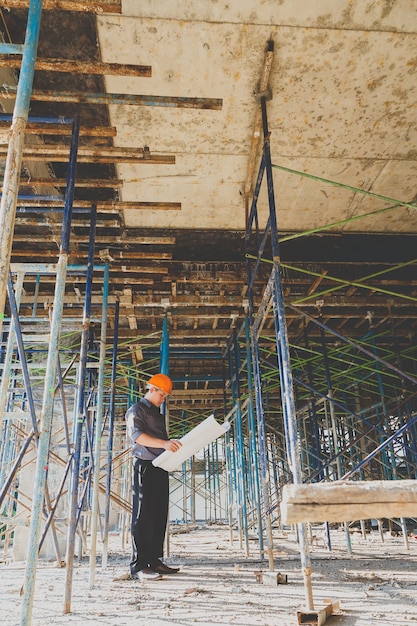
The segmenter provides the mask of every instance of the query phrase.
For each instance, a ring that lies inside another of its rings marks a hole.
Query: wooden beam
[[[223,101],[217,98],[208,98],[173,96],[164,96],[106,93],[95,93],[62,91],[58,92],[50,91],[38,91],[34,90],[31,94],[31,101],[44,102],[55,102],[78,103],[98,105],[149,106],[158,106],[172,108],[183,108],[202,109],[221,110]],[[8,85],[6,90],[0,91],[0,99],[15,99],[17,90],[14,86]]]
[[[259,147],[262,140],[262,120],[261,103],[258,98],[251,136],[251,146],[246,175],[243,195],[245,206],[245,222],[247,222],[248,216],[249,203],[252,196],[255,170],[257,159],[259,152]],[[265,54],[263,66],[259,83],[259,95],[264,93],[268,90],[270,76],[274,54],[274,45],[269,41]]]
[[[190,400],[197,397],[202,398],[210,398],[217,399],[222,396],[223,392],[223,385],[219,385],[219,387],[215,389],[179,389],[178,386],[175,390],[175,393],[171,399],[170,397],[170,402],[177,400],[185,401],[188,397]]]
[[[74,74],[88,74],[125,76],[144,77],[152,77],[152,70],[151,66],[145,65],[122,64],[116,63],[105,63],[97,61],[85,61],[65,59],[49,58],[37,58],[35,62],[35,70],[39,71],[58,72]],[[7,67],[15,69],[21,67],[21,58],[11,55],[5,56],[0,54],[0,67]]]
[[[42,7],[43,10],[58,10],[79,12],[106,13],[110,13],[121,14],[121,0],[43,0]],[[11,9],[9,8],[27,9],[29,6],[29,0],[2,0],[2,8]]]
[[[110,250],[109,254],[114,262],[122,262],[126,260],[172,260],[172,252],[157,252],[135,251],[131,251],[123,252]],[[100,251],[100,255],[105,251]]]
[[[121,162],[155,164],[175,164],[175,155],[167,154],[169,155],[154,154],[147,148],[126,148],[103,146],[78,146],[77,159],[77,163],[108,163]],[[44,144],[28,144],[24,146],[23,155],[23,160],[30,161],[43,161],[68,162],[69,158],[69,146],[64,145]],[[8,150],[8,145],[4,143],[0,145],[0,158],[6,158]]]
[[[42,227],[49,229],[56,226],[57,223],[54,223],[46,218],[40,218],[31,214],[31,216],[25,216],[21,212],[16,219],[16,234],[23,234],[18,232],[22,226],[37,227],[37,228]],[[97,231],[108,232],[108,229],[120,229],[120,220],[116,217],[113,219],[104,221],[104,220],[97,224]],[[84,228],[89,229],[91,225],[91,221],[86,218],[85,213],[82,220],[80,215],[72,219],[72,225],[78,228]],[[19,256],[27,256],[33,253],[27,250],[19,250],[15,248],[12,254]],[[75,253],[75,256],[79,256],[81,258],[85,258],[85,253]],[[111,241],[111,236],[108,234],[108,240]],[[74,256],[74,251],[71,251],[71,256]],[[42,251],[42,256],[44,256],[44,251]],[[101,259],[101,250],[99,253]]]
[[[91,209],[94,204],[99,212],[113,213],[128,209],[131,210],[181,210],[181,203],[177,202],[148,202],[134,201],[130,202],[126,201],[99,201],[95,202],[91,200],[73,200],[73,209]],[[50,200],[40,200],[35,197],[25,200],[17,199],[17,215],[21,207],[27,208],[32,207],[34,213],[38,207],[41,213],[41,207],[48,207],[55,208],[64,206],[64,199]]]
[[[25,134],[46,135],[71,136],[72,132],[72,125],[68,124],[31,122],[29,121],[25,128]],[[115,137],[117,133],[116,127],[112,126],[81,126],[79,133],[80,137]],[[10,122],[0,121],[0,131],[9,132],[11,125],[11,119]]]
[[[338,522],[371,519],[409,517],[417,517],[417,480],[401,480],[381,481],[337,481],[325,483],[314,483],[298,485],[293,484],[284,486],[281,507],[282,523],[287,524],[306,522]]]
[[[148,266],[132,264],[128,266],[120,265],[121,264],[113,265],[113,263],[110,267],[110,273],[135,273],[139,274],[143,273],[155,275],[168,273],[168,268],[158,265]]]
[[[317,606],[311,610],[301,610],[297,611],[297,621],[299,625],[304,624],[308,626],[322,626],[327,622],[327,618],[340,611],[340,602],[339,600],[332,602],[327,599],[323,601],[323,605],[319,609]]]
[[[123,181],[118,179],[81,179],[77,178],[75,181],[75,188],[92,188],[94,189],[99,188],[121,188],[123,185]],[[36,179],[21,178],[19,182],[19,186],[39,187],[39,186],[62,187],[66,187],[67,183],[67,179],[40,178]]]
[[[186,329],[182,330],[177,328],[175,335],[170,333],[170,347],[181,347],[187,345],[195,345],[195,343],[200,341],[205,344],[211,344],[210,342],[217,340],[215,339],[221,340],[226,343],[230,337],[230,333],[229,329],[220,330],[202,329],[198,330]],[[120,330],[120,335],[126,338],[135,338],[137,335],[125,328]],[[160,314],[157,318],[161,320]],[[187,341],[193,343],[186,344]]]
[[[313,283],[309,288],[307,291],[306,295],[309,296],[313,294],[317,289],[327,274],[329,270],[324,270],[321,276],[317,277]]]

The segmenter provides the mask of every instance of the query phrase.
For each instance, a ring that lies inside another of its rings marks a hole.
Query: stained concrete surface
[[[37,574],[32,626],[63,626],[69,624],[79,625],[128,626],[145,623],[152,626],[233,624],[243,626],[289,626],[297,624],[297,611],[305,611],[305,593],[297,547],[291,532],[275,531],[275,570],[287,576],[288,583],[274,586],[257,582],[256,572],[268,570],[267,564],[259,559],[259,549],[256,537],[249,538],[250,556],[246,557],[235,532],[232,546],[228,527],[222,525],[175,527],[170,537],[170,563],[181,564],[181,573],[155,582],[130,581],[127,576],[129,556],[128,545],[123,547],[120,533],[112,533],[108,566],[103,572],[98,564],[95,586],[89,589],[89,565],[87,557],[75,565],[71,613],[62,615],[65,571],[41,562]],[[383,543],[378,533],[370,533],[365,540],[357,530],[351,535],[353,552],[351,557],[346,552],[344,530],[331,530],[332,552],[327,550],[321,528],[314,528],[312,536],[313,593],[316,611],[328,602],[340,601],[340,610],[326,620],[329,626],[394,626],[417,623],[417,583],[415,577],[417,561],[417,538],[410,532],[408,551],[404,545],[403,538],[385,533]],[[0,568],[2,590],[0,605],[3,626],[19,625],[20,592],[24,579],[24,564],[2,564]]]

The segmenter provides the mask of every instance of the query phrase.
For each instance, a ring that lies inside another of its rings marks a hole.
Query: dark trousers
[[[143,461],[135,459],[133,474],[131,535],[132,539],[132,559],[130,565],[131,574],[135,574],[145,567],[151,567],[156,565],[162,556],[167,522],[169,497],[169,476],[167,472],[160,468],[153,466],[151,461]]]

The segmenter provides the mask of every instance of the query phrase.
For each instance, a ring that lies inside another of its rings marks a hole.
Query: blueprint
[[[180,469],[183,462],[220,436],[225,434],[230,429],[230,423],[226,421],[220,425],[215,419],[213,414],[208,417],[180,439],[182,446],[177,452],[165,451],[152,461],[153,465],[160,467],[167,471],[174,471]]]

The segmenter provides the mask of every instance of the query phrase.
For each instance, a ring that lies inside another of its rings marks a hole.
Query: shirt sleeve
[[[149,404],[143,400],[141,400],[128,409],[126,413],[126,435],[131,445],[132,452],[132,456],[145,460],[152,460],[163,452],[165,448],[159,448],[144,446],[136,442],[137,437],[144,433],[156,438],[166,440],[168,439],[164,418],[157,408]]]
[[[144,428],[143,413],[140,409],[140,404],[135,404],[129,408],[126,414],[126,426],[127,436],[132,446],[135,444],[136,440],[145,430]]]

